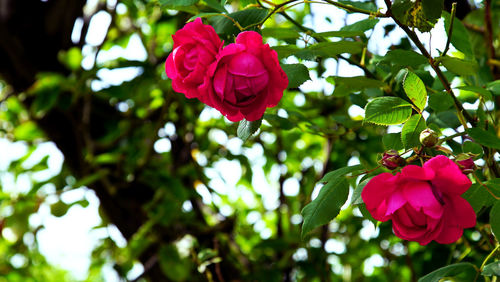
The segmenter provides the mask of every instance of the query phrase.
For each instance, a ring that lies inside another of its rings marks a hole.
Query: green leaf
[[[447,110],[451,107],[453,106],[453,99],[448,92],[437,92],[429,95],[428,103],[429,105],[434,111],[439,112]]]
[[[500,201],[497,201],[490,211],[490,222],[492,230],[494,234],[497,239],[500,239]]]
[[[262,117],[261,119],[254,121],[248,121],[244,119],[240,121],[237,131],[237,136],[245,142],[246,140],[258,130],[262,122]]]
[[[447,277],[447,278],[456,277],[460,279],[460,281],[472,281],[476,275],[476,271],[474,267],[471,263],[455,263],[457,264],[452,264],[438,269],[422,277],[417,281],[422,282],[433,282],[440,281],[440,279]]]
[[[277,52],[277,53],[280,60],[288,57],[296,53],[301,50],[295,45],[282,45],[280,46],[275,46],[270,48],[274,50]]]
[[[402,99],[397,97],[380,97],[374,99],[367,104],[365,108],[365,117],[364,121],[380,125],[395,125],[403,123],[409,119],[411,115],[412,111],[412,107],[409,103]]]
[[[159,2],[162,6],[173,7],[184,7],[191,6],[199,2],[199,0],[159,0]]]
[[[478,94],[484,98],[486,100],[492,100],[493,98],[492,93],[487,90],[484,88],[476,86],[461,86],[456,88],[462,90],[466,91],[470,91]]]
[[[302,239],[304,239],[307,234],[315,228],[319,226],[327,223],[338,215],[340,208],[346,203],[349,192],[349,184],[344,176],[349,173],[364,168],[360,165],[357,166],[345,167],[329,173],[323,177],[323,179],[319,182],[327,182],[321,189],[317,198],[304,207],[301,213],[302,213],[304,220],[302,227]]]
[[[461,75],[472,75],[476,73],[477,73],[479,67],[477,63],[477,62],[458,58],[454,57],[447,56],[443,57],[440,57],[438,60],[450,71],[456,74]]]
[[[217,11],[224,13],[228,13],[228,12],[224,6],[225,5],[222,5],[220,1],[216,0],[203,0],[207,5],[208,6],[212,8]]]
[[[444,0],[422,0],[422,5],[424,12],[425,15],[427,19],[432,21],[440,18],[444,5]]]
[[[384,146],[386,150],[394,149],[395,150],[399,150],[404,149],[403,142],[402,144],[401,138],[401,134],[399,133],[389,133],[383,135],[382,140]]]
[[[377,12],[377,8],[375,4],[369,1],[361,2],[363,1],[351,1],[343,0],[339,0],[337,1],[343,4],[352,6],[358,8],[374,12]]]
[[[299,32],[291,28],[266,28],[262,30],[262,36],[267,37],[272,37],[278,39],[295,39],[300,37],[300,36]]]
[[[451,44],[458,50],[465,54],[468,57],[472,59],[473,55],[471,44],[471,38],[470,38],[467,30],[461,21],[457,18],[454,18],[453,29],[451,40]],[[445,11],[443,11],[442,15],[444,19],[446,32],[448,32],[450,25],[451,21],[451,17],[449,13]]]
[[[354,30],[352,31],[331,31],[325,32],[313,33],[312,36],[331,37],[349,37],[364,36],[364,32],[362,31],[358,31]]]
[[[500,261],[496,261],[486,265],[483,269],[482,273],[481,274],[485,276],[500,276]]]
[[[302,212],[301,212],[304,219],[301,236],[303,240],[307,234],[315,228],[327,223],[337,216],[340,211],[340,209],[346,201],[349,193],[349,186],[347,180],[344,178],[337,178],[323,186],[317,198],[303,208]]]
[[[419,114],[412,116],[404,125],[402,129],[401,136],[402,142],[405,148],[408,149],[414,147],[420,146],[419,136],[422,131],[426,129],[426,123],[423,117]]]
[[[359,21],[358,21],[350,25],[347,25],[341,28],[340,31],[361,31],[363,32],[374,28],[375,26],[379,21],[378,19],[367,19]]]
[[[337,97],[343,97],[355,92],[360,91],[367,88],[380,88],[386,86],[384,82],[374,79],[368,78],[364,76],[346,77],[331,76],[327,78],[327,81],[332,82],[335,86],[334,90],[333,95]]]
[[[364,203],[362,199],[361,194],[363,189],[366,185],[371,179],[371,178],[367,179],[366,179],[360,182],[354,190],[353,193],[351,201],[351,205],[357,205],[362,204]]]
[[[496,96],[500,96],[500,80],[495,80],[497,81],[493,81],[486,84],[486,89],[490,91]]]
[[[353,172],[361,170],[364,168],[362,165],[356,165],[354,166],[350,166],[341,168],[334,171],[329,172],[323,176],[323,178],[318,182],[322,183],[325,183],[333,180],[339,177],[341,177]]]
[[[408,70],[403,82],[403,87],[408,97],[418,109],[419,108],[422,112],[425,107],[427,100],[427,92],[424,84],[418,76],[412,72]]]
[[[355,54],[360,53],[365,45],[361,42],[353,41],[338,41],[336,42],[323,42],[316,44],[310,46],[294,54],[297,57],[306,60],[313,60],[317,57],[323,57],[325,58],[334,57],[340,54],[345,53]]]
[[[273,127],[278,128],[281,130],[289,130],[294,128],[295,126],[289,119],[281,117],[275,114],[264,114],[263,118],[270,123]]]
[[[399,66],[416,68],[424,64],[428,64],[428,60],[422,55],[416,52],[410,50],[397,49],[387,52],[386,55],[382,58],[382,62],[388,62],[394,65]]]
[[[467,141],[468,142],[464,142],[462,148],[463,146],[463,152],[466,153],[472,153],[478,155],[478,157],[481,157],[483,154],[483,150],[481,146],[475,142]]]
[[[239,11],[229,14],[227,16],[215,16],[210,18],[210,21],[216,32],[216,33],[220,35],[222,39],[226,40],[228,42],[232,42],[235,36],[242,31],[237,27],[233,21],[227,18],[228,17],[232,18],[235,21],[246,31],[250,30],[257,31],[257,24],[261,21],[269,14],[267,9],[252,8]]]
[[[310,80],[309,71],[305,65],[301,64],[282,64],[281,66],[287,75],[289,81],[288,88],[296,88],[303,84],[305,81]]]
[[[493,133],[480,128],[470,128],[466,130],[467,134],[472,138],[478,143],[484,146],[500,150],[500,139]]]

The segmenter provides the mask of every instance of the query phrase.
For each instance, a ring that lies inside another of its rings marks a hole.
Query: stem
[[[466,132],[458,132],[458,133],[448,136],[440,140],[438,144],[441,144],[445,142],[453,139],[457,137],[463,136],[467,134]]]
[[[484,1],[485,5],[485,22],[486,28],[485,26],[487,44],[488,46],[488,56],[491,60],[495,58],[495,49],[493,43],[493,32],[491,14],[491,0],[486,0]]]
[[[497,244],[495,248],[493,250],[485,259],[482,263],[480,268],[477,273],[474,281],[476,281],[478,278],[480,274],[484,268],[487,262],[495,253],[500,248],[500,244]]]
[[[451,13],[450,24],[448,32],[448,36],[444,51],[443,50],[443,54],[441,56],[445,57],[447,52],[448,52],[452,36],[453,30],[453,26],[456,12],[456,8],[457,4],[455,1],[452,5]]]

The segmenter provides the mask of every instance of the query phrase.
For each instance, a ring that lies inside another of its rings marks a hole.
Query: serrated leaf
[[[363,1],[365,2],[359,1],[352,1],[342,0],[338,0],[338,2],[358,8],[374,12],[377,12],[377,8],[375,4],[369,1]]]
[[[402,99],[397,97],[380,97],[374,99],[367,104],[365,108],[365,117],[364,121],[376,124],[383,125],[395,125],[403,123],[409,119],[411,115],[412,111],[412,107],[409,103]]]
[[[336,178],[323,186],[320,191],[318,197],[304,207],[301,213],[304,219],[301,236],[303,240],[307,234],[315,228],[325,224],[337,216],[340,211],[340,209],[345,203],[348,197],[349,191],[349,184],[345,178]]]
[[[478,143],[484,146],[500,150],[500,139],[493,133],[480,128],[470,128],[466,130],[467,134],[472,138]]]
[[[420,146],[419,137],[421,132],[426,129],[426,124],[424,118],[419,114],[412,116],[404,125],[402,129],[401,136],[402,142],[405,148],[408,149],[414,147]]]
[[[295,45],[282,45],[278,46],[275,46],[270,49],[272,49],[276,51],[280,60],[288,57],[296,53],[301,50]]]
[[[457,264],[452,264],[438,269],[422,277],[417,281],[422,282],[433,282],[440,281],[440,279],[446,277],[451,278],[459,275],[460,281],[472,281],[476,275],[476,271],[474,267],[471,263],[455,263]]]
[[[427,19],[432,21],[435,20],[439,19],[441,16],[442,11],[444,7],[444,0],[422,0],[422,5],[424,13]]]
[[[462,148],[463,146],[463,152],[466,153],[472,153],[476,155],[478,156],[476,157],[481,157],[483,154],[483,150],[481,146],[475,142],[467,141],[468,142],[464,142]]]
[[[493,205],[497,200],[489,193],[487,189],[480,184],[476,183],[471,186],[462,196],[463,198],[467,200],[476,213],[480,212],[483,208],[487,208]],[[497,196],[500,196],[500,183],[496,183],[495,181],[488,181],[482,184],[487,186],[489,190]]]
[[[451,43],[455,48],[463,53],[468,57],[472,58],[473,54],[471,44],[471,38],[470,38],[467,30],[459,18],[454,18],[453,29],[451,40]],[[444,19],[445,27],[446,31],[448,32],[451,22],[451,15],[447,12],[443,10],[442,15]]]
[[[383,135],[382,140],[384,146],[386,150],[394,149],[395,150],[399,150],[404,149],[403,142],[402,144],[401,138],[401,134],[399,133],[389,133]]]
[[[429,95],[428,103],[429,105],[434,111],[439,112],[447,110],[451,107],[453,106],[453,99],[448,92],[437,92]]]
[[[359,21],[358,21],[350,25],[346,25],[339,30],[344,31],[361,31],[363,32],[374,28],[375,26],[379,21],[379,19],[367,19]]]
[[[281,66],[287,75],[289,81],[288,88],[296,88],[303,84],[305,81],[310,80],[309,71],[305,65],[301,64],[282,64]]]
[[[262,36],[267,37],[272,37],[278,39],[295,39],[300,37],[300,36],[299,32],[291,28],[266,28],[262,30]]]
[[[500,240],[500,201],[497,201],[495,205],[492,208],[490,212],[490,222],[493,233],[497,239],[498,240]]]
[[[357,185],[353,192],[352,198],[351,201],[351,205],[356,205],[363,204],[363,201],[361,195],[363,189],[366,185],[371,179],[371,178],[361,181],[358,185]]]
[[[447,56],[443,57],[440,57],[439,60],[446,68],[448,70],[456,74],[461,75],[472,75],[476,73],[477,73],[479,67],[477,63],[478,62]]]
[[[364,32],[362,31],[358,31],[352,30],[354,31],[332,31],[315,33],[311,34],[314,36],[329,37],[349,37],[364,36]]]
[[[486,265],[483,269],[483,270],[481,274],[485,276],[499,276],[500,278],[500,261],[496,261]]]
[[[237,130],[237,136],[245,142],[245,141],[259,129],[262,122],[262,117],[261,119],[254,121],[248,121],[244,119],[240,121]]]
[[[222,5],[220,1],[216,0],[203,0],[207,5],[208,6],[212,8],[217,11],[224,13],[228,13],[228,12],[224,6],[225,5]]]
[[[378,88],[386,86],[384,82],[374,79],[368,78],[364,76],[346,77],[331,76],[327,78],[327,81],[332,81],[335,86],[334,90],[333,95],[337,97],[341,97],[346,96],[352,93],[368,88]]]
[[[159,2],[162,6],[173,7],[185,7],[193,5],[199,2],[199,0],[159,0]]]
[[[250,9],[246,9],[229,14],[225,16],[215,16],[210,18],[210,21],[216,32],[220,37],[228,42],[232,42],[237,34],[242,31],[237,27],[233,21],[227,18],[228,17],[232,18],[235,21],[246,31],[251,30],[257,31],[257,24],[265,18],[268,14],[268,9],[252,8]]]
[[[470,91],[478,94],[484,98],[486,100],[492,100],[493,98],[492,93],[487,90],[484,88],[476,86],[459,86],[461,87],[457,87],[457,89],[468,91]]]
[[[355,171],[358,171],[363,169],[364,167],[361,165],[354,165],[356,166],[351,166],[345,167],[326,173],[323,177],[319,182],[321,183],[325,183],[330,181],[336,178],[344,176]]]
[[[490,91],[495,95],[498,96],[500,95],[500,80],[495,80],[497,81],[493,81],[486,84],[486,89]]]
[[[294,55],[299,58],[306,60],[313,60],[317,57],[323,57],[325,58],[334,57],[340,54],[345,53],[355,54],[360,53],[365,45],[364,43],[355,41],[339,41],[335,42],[323,42],[316,44],[310,46],[295,53]]]
[[[295,126],[289,119],[281,117],[275,114],[264,114],[263,118],[267,121],[273,126],[280,129],[281,130],[289,130],[294,128]]]
[[[416,68],[424,64],[428,64],[428,60],[422,55],[416,52],[410,50],[396,49],[388,52],[386,54],[381,61],[384,62],[389,62],[394,65],[399,66],[409,67]]]
[[[424,109],[427,101],[427,92],[425,86],[423,82],[417,75],[412,72],[408,70],[405,76],[403,83],[403,87],[408,97],[420,110],[421,112]]]

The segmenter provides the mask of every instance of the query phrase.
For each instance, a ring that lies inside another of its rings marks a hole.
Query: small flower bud
[[[473,172],[477,169],[476,168],[473,158],[474,160],[474,155],[472,154],[467,153],[463,154],[459,154],[455,160],[455,162],[459,167],[464,174],[468,174]]]
[[[433,147],[438,143],[439,139],[439,138],[436,132],[429,128],[427,128],[420,133],[419,139],[421,144],[426,147]]]
[[[400,156],[397,151],[393,150],[390,150],[385,152],[382,158],[381,163],[383,166],[391,170],[393,170],[397,168],[397,167],[401,167],[405,165],[406,163],[405,159]]]

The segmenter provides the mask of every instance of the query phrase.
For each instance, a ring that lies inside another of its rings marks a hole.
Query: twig
[[[444,51],[443,52],[441,56],[445,56],[449,49],[450,44],[452,36],[453,30],[454,21],[456,12],[456,8],[457,4],[455,1],[452,5],[451,13],[450,24],[448,31],[448,36]]]
[[[488,260],[494,255],[496,251],[500,249],[500,244],[497,244],[497,245],[493,250],[485,259],[482,263],[478,271],[474,280],[474,281],[478,281],[477,280],[480,274],[484,268]]]
[[[493,42],[493,32],[491,14],[491,0],[486,0],[484,1],[485,5],[485,25],[486,37],[488,48],[488,55],[489,59],[495,59],[495,50]]]

